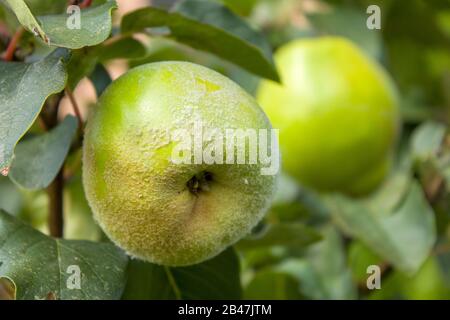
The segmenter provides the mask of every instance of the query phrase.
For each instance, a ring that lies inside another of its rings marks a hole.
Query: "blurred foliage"
[[[400,90],[404,124],[396,155],[396,165],[390,177],[382,187],[367,198],[357,200],[340,195],[322,195],[298,185],[284,174],[280,180],[277,196],[265,219],[249,237],[237,243],[236,248],[200,265],[172,270],[132,260],[127,271],[130,279],[126,287],[124,298],[199,298],[303,299],[450,299],[450,138],[448,127],[450,115],[450,0],[222,0],[231,10],[254,28],[262,31],[273,50],[294,38],[339,35],[351,39],[386,68]],[[68,64],[69,84],[74,90],[81,79],[89,77],[99,96],[111,80],[111,60],[124,59],[129,67],[157,61],[174,60],[190,61],[207,66],[230,77],[252,94],[260,79],[237,65],[249,62],[233,53],[231,61],[224,61],[230,54],[217,56],[217,48],[208,52],[199,51],[166,37],[163,29],[146,30],[138,38],[124,37],[116,41],[98,44],[74,51]],[[82,188],[80,169],[81,158],[79,150],[71,150],[64,166],[66,185],[64,193],[65,233],[68,239],[107,241],[93,219]],[[0,177],[0,209],[46,233],[48,199],[44,189],[33,191],[23,189],[7,178]],[[16,55],[28,62],[41,61],[51,50],[30,35],[24,35]],[[56,1],[26,0],[35,16],[63,13],[67,0]],[[367,7],[374,4],[381,8],[381,30],[370,30],[366,27]],[[18,21],[10,11],[0,4],[0,27],[11,33],[18,28]],[[381,272],[381,289],[369,290],[366,285],[369,265],[379,265]],[[43,132],[31,117],[23,126],[32,126],[25,139]],[[7,47],[8,37],[0,33],[0,51]],[[153,1],[160,8],[169,8],[172,1]],[[14,127],[18,136],[10,144],[14,146],[24,130]],[[179,293],[170,282],[173,277],[179,283]],[[0,274],[0,280],[11,289],[11,283]],[[197,44],[193,46],[205,50],[210,46]],[[35,98],[24,102],[42,103]],[[38,80],[30,79],[35,86],[39,86]],[[55,91],[50,87],[47,96]],[[95,6],[105,1],[94,1]],[[223,285],[224,291],[215,290]]]
[[[233,248],[229,248],[217,256],[203,263],[191,266],[183,267],[171,267],[161,266],[134,259],[129,263],[129,278],[123,296],[124,300],[167,299],[240,299],[242,295],[239,274],[239,264],[238,257]]]

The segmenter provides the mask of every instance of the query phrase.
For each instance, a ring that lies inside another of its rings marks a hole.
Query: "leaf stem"
[[[58,173],[56,177],[52,182],[47,189],[47,191],[49,198],[49,211],[48,222],[50,234],[51,236],[61,238],[63,237],[63,228],[64,224],[63,217],[63,191],[64,187],[63,166]]]
[[[63,201],[64,179],[63,173],[64,165],[63,165],[56,177],[47,188],[47,193],[49,201],[49,207],[48,222],[49,232],[51,236],[61,238],[63,237],[63,229],[64,225],[63,212]],[[49,106],[48,110],[49,112],[46,123],[46,127],[50,130],[58,125],[58,114],[59,106],[63,97],[63,93],[62,92],[57,95]]]
[[[87,8],[87,7],[91,6],[92,2],[92,0],[85,0],[79,5],[81,9]]]
[[[91,5],[93,1],[91,0],[68,0],[68,6],[73,5],[77,5],[82,9],[86,8],[90,6],[92,6]]]
[[[181,300],[182,298],[180,290],[171,271],[169,267],[165,266],[162,268],[164,268],[166,275],[173,290],[175,295],[176,300]]]
[[[15,51],[16,51],[17,45],[24,31],[24,30],[21,26],[15,33],[11,39],[5,52],[2,58],[6,61],[11,61],[13,60]]]
[[[81,114],[80,109],[76,100],[74,96],[72,91],[67,87],[65,91],[71,103],[75,114],[78,120],[78,127],[80,135],[82,134],[83,130],[83,122]]]

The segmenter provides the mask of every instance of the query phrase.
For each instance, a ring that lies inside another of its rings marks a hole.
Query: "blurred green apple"
[[[253,98],[231,80],[210,69],[187,62],[163,62],[144,65],[133,69],[118,79],[105,91],[88,122],[83,149],[83,182],[87,198],[97,220],[108,236],[131,255],[154,263],[175,266],[195,264],[214,256],[247,234],[263,216],[270,204],[277,175],[261,175],[261,169],[266,166],[260,162],[255,164],[209,163],[182,163],[174,160],[173,153],[188,154],[189,149],[179,149],[179,144],[171,138],[173,133],[183,128],[190,131],[199,120],[205,127],[219,130],[232,129],[270,130],[271,126],[266,116]],[[210,144],[203,140],[202,146],[206,151]],[[230,150],[223,148],[224,157],[229,155]]]
[[[402,292],[406,299],[411,300],[427,300],[450,299],[450,289],[448,282],[438,261],[439,260],[431,256],[424,264],[418,272],[412,277],[404,277],[402,284]]]
[[[389,171],[391,161],[392,151],[400,131],[400,119],[396,89],[383,68],[366,55],[355,45],[346,39],[335,37],[323,37],[319,38],[295,40],[281,47],[275,55],[275,61],[282,80],[282,85],[267,80],[262,81],[257,93],[257,99],[269,118],[274,128],[280,129],[280,142],[283,159],[283,169],[302,184],[321,191],[338,191],[354,195],[363,195],[377,187]]]

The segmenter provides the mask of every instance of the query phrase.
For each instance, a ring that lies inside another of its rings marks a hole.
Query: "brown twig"
[[[65,168],[64,173],[64,181],[66,182],[73,178],[76,174],[79,168],[80,169],[82,164],[82,160],[80,156],[69,168]]]
[[[63,193],[64,187],[63,166],[58,173],[56,177],[47,188],[47,193],[49,200],[49,208],[48,223],[50,235],[54,237],[63,237],[63,228],[64,224],[63,213]],[[48,130],[52,129],[58,125],[58,114],[59,106],[64,94],[61,92],[50,100],[49,104],[47,106],[48,113],[46,117],[41,113],[43,122]]]
[[[46,122],[44,118],[41,116],[39,116],[38,121],[40,128],[44,131],[48,131],[48,127]]]
[[[391,274],[393,270],[392,266],[387,262],[384,262],[379,265],[380,271],[380,277],[381,279],[385,278]],[[362,281],[361,281],[357,284],[358,288],[358,291],[362,294],[366,294],[370,291],[368,287],[367,286],[367,281],[366,279]]]
[[[445,182],[444,178],[438,175],[434,175],[424,186],[424,191],[428,202],[432,205],[436,203],[440,198],[445,190]]]
[[[63,168],[61,168],[56,177],[52,182],[47,189],[47,191],[49,198],[49,211],[48,222],[50,234],[51,236],[60,238],[63,237],[63,228],[64,224],[63,217],[63,193],[64,185]]]
[[[79,133],[82,134],[83,130],[83,121],[79,106],[74,96],[72,91],[68,88],[66,88],[65,92],[69,99],[73,108],[75,114],[78,120],[79,128]]]
[[[437,256],[445,254],[450,253],[450,244],[440,244],[435,247],[433,251],[433,254]]]
[[[85,0],[80,4],[79,5],[81,9],[83,9],[88,7],[91,6],[92,2],[92,0]]]
[[[5,52],[2,58],[6,61],[11,61],[13,60],[15,51],[16,51],[17,45],[24,31],[24,30],[21,26],[15,33],[11,39]]]

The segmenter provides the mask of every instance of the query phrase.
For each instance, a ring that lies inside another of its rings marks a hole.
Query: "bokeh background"
[[[398,213],[394,205],[387,210],[390,200],[407,213],[388,229],[392,232],[370,239],[364,238],[364,220],[370,225],[372,212],[364,212],[366,203],[360,205],[359,200],[343,198],[341,202],[361,215],[353,225],[354,230],[346,230],[347,225],[341,223],[322,195],[304,188],[285,175],[281,179],[279,192],[265,221],[254,231],[256,235],[270,225],[276,225],[278,241],[252,245],[244,242],[237,245],[241,263],[244,299],[450,299],[450,200],[447,189],[449,144],[446,135],[450,114],[450,1],[444,0],[357,0],[223,0],[229,7],[265,34],[274,51],[288,41],[299,38],[338,35],[352,40],[366,53],[381,63],[395,81],[400,93],[403,124],[402,135],[396,150],[396,162],[389,185],[368,201],[368,207],[387,215]],[[135,37],[146,47],[146,54],[138,59],[112,61],[106,66],[112,78],[116,78],[131,67],[150,62],[170,60],[192,61],[212,68],[235,80],[253,95],[260,79],[249,73],[212,55],[197,51],[167,39],[142,34]],[[83,191],[80,171],[81,151],[71,155],[65,169],[66,187],[64,191],[65,237],[71,239],[104,240],[104,236],[94,221]],[[8,178],[0,177],[0,207],[44,232],[48,231],[46,226],[48,199],[45,191],[26,191],[16,187]],[[418,179],[431,208],[435,229],[432,236],[420,228],[420,219],[407,212],[415,208],[405,206],[399,198],[412,177]],[[85,78],[74,91],[85,118],[97,99],[93,85]],[[115,14],[115,21],[128,12],[150,4],[169,8],[174,1],[118,0],[119,9]],[[382,30],[366,29],[367,7],[376,3],[381,8]],[[369,290],[366,285],[368,265],[379,265],[381,273],[381,290]],[[421,245],[407,240],[428,241],[431,237],[436,243],[425,257],[416,257],[413,251]],[[409,259],[422,259],[419,269],[410,272],[399,266]],[[72,110],[67,100],[59,111],[61,119]],[[283,227],[290,224],[300,225],[298,234],[290,234],[291,230]],[[382,232],[384,228],[374,226],[374,232]],[[392,233],[408,235],[396,238]]]

